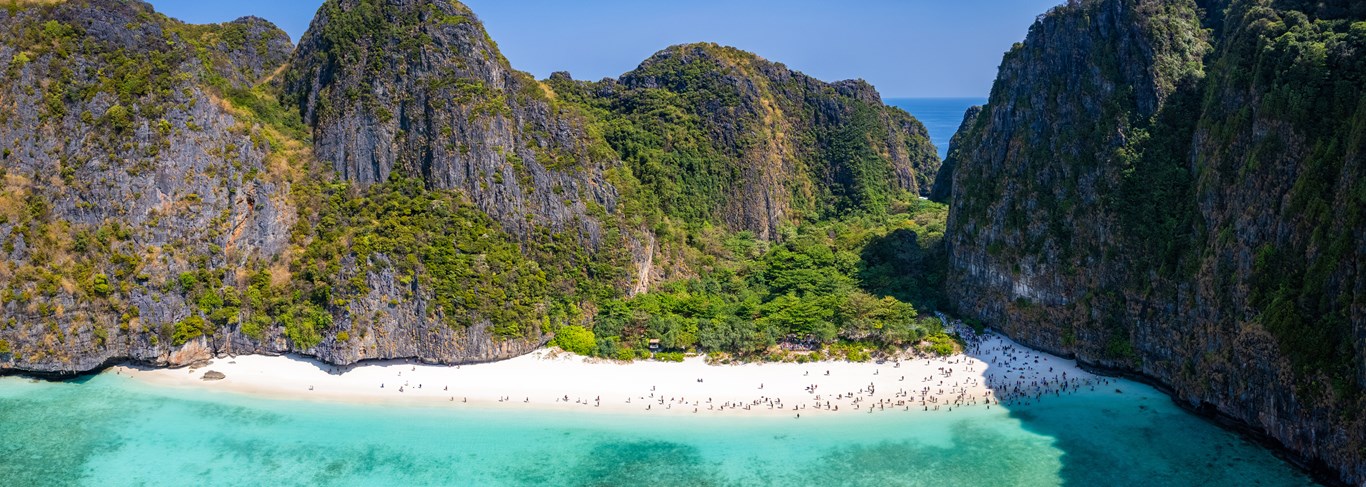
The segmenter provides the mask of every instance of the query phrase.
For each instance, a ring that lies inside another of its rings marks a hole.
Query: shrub
[[[570,352],[582,355],[590,355],[597,349],[597,343],[593,332],[581,326],[575,325],[568,325],[560,328],[556,334],[552,344]]]
[[[207,334],[209,331],[208,323],[201,317],[197,315],[193,315],[176,323],[174,328],[172,340],[175,346],[179,346],[191,340]]]
[[[964,322],[970,326],[977,334],[981,334],[985,333],[986,328],[984,323],[979,320],[970,318],[964,320]]]
[[[941,332],[930,336],[926,338],[927,345],[925,349],[940,356],[946,356],[954,354],[957,349],[957,342],[950,336]]]
[[[92,289],[95,294],[101,296],[106,296],[113,290],[106,274],[101,273],[93,276],[93,284]]]
[[[125,132],[131,129],[133,124],[130,111],[121,105],[115,104],[106,111],[102,119],[105,124],[114,131],[120,133]]]
[[[241,325],[240,329],[242,333],[253,339],[258,340],[264,339],[265,331],[272,324],[270,318],[263,316],[257,315],[252,317]]]
[[[322,341],[321,330],[324,330],[332,325],[332,315],[324,310],[316,307],[306,306],[293,310],[284,315],[281,320],[285,327],[285,334],[298,349],[306,349],[314,347]]]
[[[659,352],[655,354],[654,359],[658,361],[669,362],[683,362],[685,358],[685,354],[682,352]]]
[[[181,287],[182,291],[188,291],[194,288],[198,281],[196,274],[192,272],[184,272],[179,275],[178,281]]]

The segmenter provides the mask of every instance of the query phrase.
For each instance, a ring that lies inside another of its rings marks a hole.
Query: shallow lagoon
[[[952,412],[890,412],[841,414],[798,419],[767,417],[659,417],[589,413],[508,411],[460,407],[439,408],[330,404],[163,388],[116,375],[103,374],[76,381],[56,384],[11,377],[0,380],[0,484],[11,485],[395,485],[1230,485],[1313,485],[1309,479],[1267,451],[1176,407],[1167,397],[1144,385],[1123,381],[1102,390],[1050,398],[1029,406],[956,409]]]

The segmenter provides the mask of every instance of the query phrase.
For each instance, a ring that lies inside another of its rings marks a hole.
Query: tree
[[[594,333],[590,330],[578,325],[569,325],[560,328],[556,334],[553,344],[567,351],[582,355],[590,355],[598,348]]]
[[[774,343],[774,338],[769,328],[754,320],[744,319],[733,315],[710,319],[699,320],[698,340],[700,345],[707,350],[745,353],[761,351]]]
[[[660,344],[664,349],[684,350],[697,344],[697,321],[672,313],[652,316],[648,325],[649,332],[652,337],[660,339]]]
[[[779,297],[764,306],[765,315],[762,320],[787,333],[824,342],[832,341],[837,336],[837,330],[833,322],[834,311],[833,298],[826,296],[808,296],[800,298],[790,293]]]

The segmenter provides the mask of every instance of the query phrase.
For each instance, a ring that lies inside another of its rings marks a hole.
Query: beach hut
[[[648,344],[649,349],[652,353],[660,351],[660,339],[649,339]]]

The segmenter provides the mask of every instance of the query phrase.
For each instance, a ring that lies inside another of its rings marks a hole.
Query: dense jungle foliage
[[[794,358],[785,351],[815,351],[814,358],[829,354],[863,360],[871,350],[894,350],[924,342],[940,354],[953,349],[938,319],[929,313],[938,298],[938,285],[944,271],[941,241],[946,207],[925,200],[895,206],[891,215],[869,215],[817,222],[789,228],[778,242],[757,241],[750,232],[715,232],[697,237],[697,245],[708,252],[712,262],[698,277],[669,282],[646,294],[603,301],[589,331],[597,344],[589,350],[579,346],[577,351],[625,360],[649,354],[649,340],[657,339],[660,350],[717,352],[746,357],[775,359]],[[582,340],[582,330],[575,330],[574,340]]]

